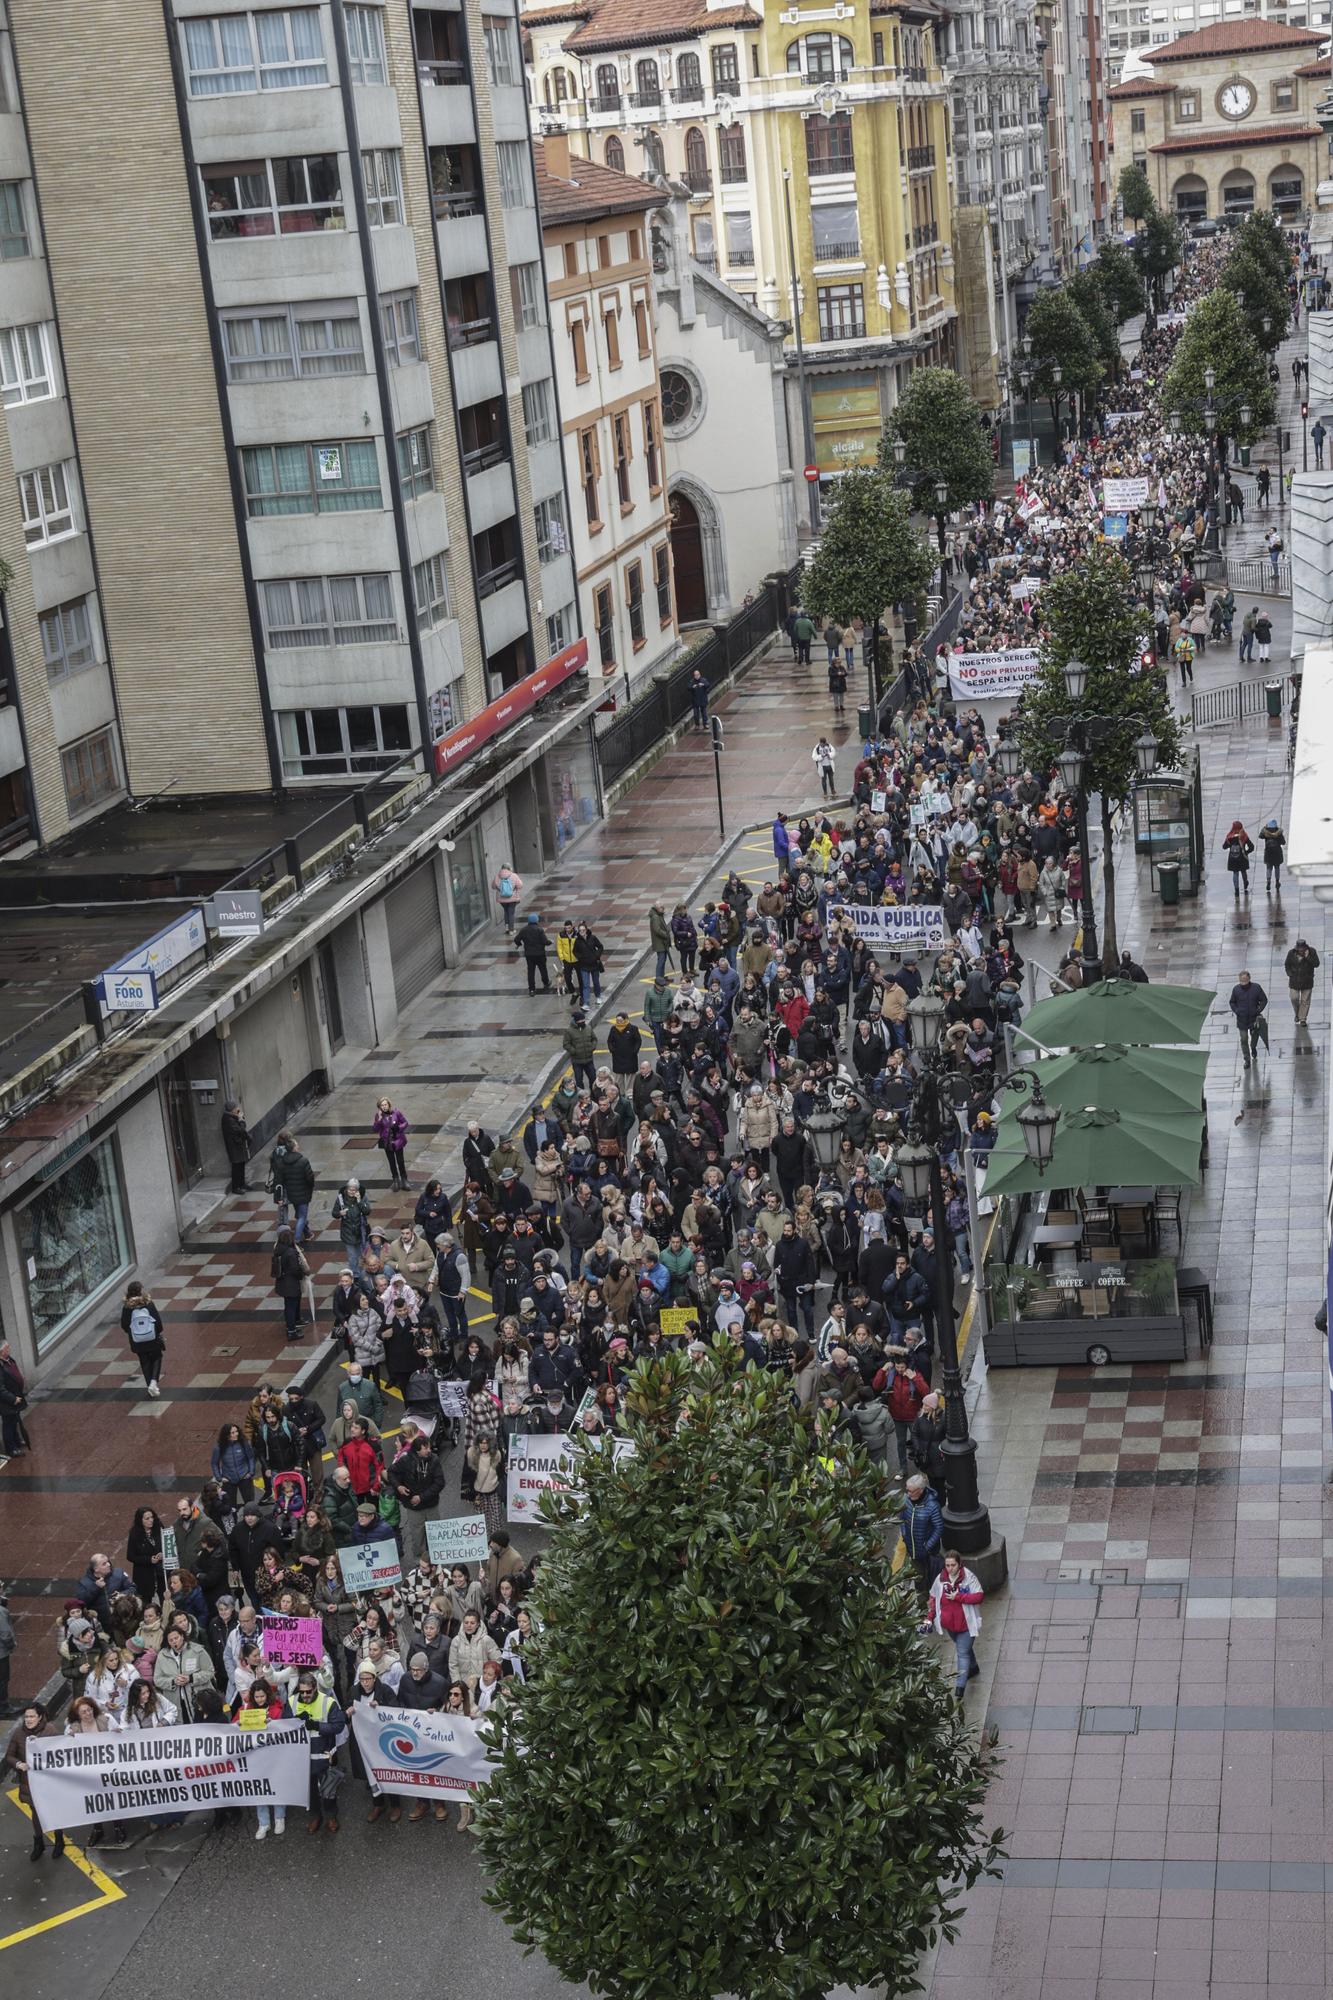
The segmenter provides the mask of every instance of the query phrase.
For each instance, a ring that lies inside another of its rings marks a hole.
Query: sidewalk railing
[[[1226,562],[1227,580],[1239,594],[1292,596],[1291,564],[1289,556],[1281,555],[1275,568],[1269,557],[1244,558],[1228,556]]]
[[[1266,688],[1270,680],[1281,680],[1281,704],[1284,712],[1290,704],[1296,677],[1284,674],[1258,675],[1253,679],[1194,692],[1191,696],[1191,723],[1195,729],[1233,723],[1267,713]]]

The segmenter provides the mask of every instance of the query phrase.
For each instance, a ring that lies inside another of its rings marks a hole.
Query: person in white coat
[[[836,749],[826,737],[821,735],[811,754],[819,772],[823,796],[835,797],[836,789],[835,767],[836,761]]]
[[[979,1608],[985,1595],[976,1576],[967,1568],[956,1551],[944,1551],[942,1569],[930,1588],[926,1619],[920,1628],[923,1633],[945,1633],[953,1640],[956,1657],[955,1697],[962,1702],[969,1679],[977,1676],[980,1670],[975,1658],[975,1642],[980,1633],[982,1621]]]

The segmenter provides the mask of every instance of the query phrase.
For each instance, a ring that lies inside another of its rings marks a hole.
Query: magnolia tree
[[[928,1644],[917,1637],[914,1593],[894,1578],[886,1552],[897,1491],[861,1450],[794,1402],[783,1378],[750,1368],[722,1343],[696,1366],[680,1353],[638,1364],[629,1383],[628,1455],[586,1446],[573,1496],[543,1499],[555,1535],[530,1600],[540,1631],[525,1656],[526,1683],[491,1712],[498,1767],[474,1821],[492,1883],[488,1896],[524,1944],[541,1951],[562,1976],[612,2000],[823,2000],[837,1985],[879,1982],[890,1997],[910,1991],[919,1954],[955,1929],[960,1897],[997,1858],[981,1823],[986,1767]]]

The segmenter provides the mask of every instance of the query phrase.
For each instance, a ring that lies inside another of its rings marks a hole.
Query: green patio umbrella
[[[1024,1019],[1019,1034],[1043,1048],[1086,1048],[1096,1044],[1196,1044],[1215,994],[1195,987],[1138,983],[1130,980],[1111,979],[1039,1002]]]
[[[1136,1116],[1154,1117],[1161,1113],[1200,1111],[1208,1056],[1205,1050],[1163,1049],[1106,1044],[1047,1058],[1029,1066],[1039,1079],[1047,1101],[1064,1110],[1109,1109]]]
[[[1051,1161],[1043,1176],[1027,1156],[1015,1115],[1003,1116],[986,1171],[984,1193],[989,1198],[1053,1188],[1179,1185],[1198,1183],[1203,1120],[1201,1112],[1155,1112],[1149,1117],[1108,1110],[1062,1110],[1056,1130]]]

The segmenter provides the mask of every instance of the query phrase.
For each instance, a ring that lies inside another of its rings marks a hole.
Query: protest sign
[[[511,1438],[507,1470],[507,1516],[510,1523],[531,1523],[540,1520],[540,1500],[542,1492],[568,1490],[575,1451],[567,1435],[518,1434]]]
[[[1015,601],[1036,596],[1040,592],[1042,585],[1042,578],[1030,575],[1026,575],[1010,587],[1010,600]]]
[[[266,1660],[280,1662],[300,1668],[319,1668],[323,1653],[323,1630],[320,1618],[292,1616],[265,1612],[263,1616],[263,1652]]]
[[[1106,478],[1103,482],[1103,506],[1106,513],[1119,514],[1147,505],[1149,497],[1149,481],[1146,476],[1131,478]]]
[[[881,789],[872,791],[871,798],[871,811],[877,814],[885,813],[887,800],[885,791]]]
[[[488,1754],[480,1738],[478,1723],[461,1715],[372,1706],[357,1702],[351,1713],[352,1728],[372,1787],[377,1792],[427,1794],[442,1798],[466,1798],[475,1787],[489,1783],[491,1770]]]
[[[1038,665],[1038,651],[1034,649],[1009,649],[953,655],[948,662],[948,675],[951,692],[956,699],[1008,698],[1016,694],[1036,677]]]
[[[438,1396],[441,1412],[447,1420],[462,1419],[466,1418],[467,1400],[467,1386],[461,1381],[441,1381],[438,1385]]]
[[[393,1586],[401,1581],[401,1569],[396,1542],[390,1534],[369,1542],[341,1548],[337,1553],[345,1587],[354,1592],[368,1592]]]
[[[175,1529],[164,1527],[162,1531],[162,1555],[164,1572],[171,1572],[180,1569]]]
[[[489,1533],[483,1515],[477,1513],[464,1516],[426,1522],[427,1551],[431,1562],[449,1565],[458,1564],[480,1564],[488,1558]]]
[[[852,923],[860,939],[874,951],[895,954],[920,951],[937,952],[943,949],[948,935],[941,905],[874,906],[854,904],[831,906],[830,917],[834,920],[847,919]]]
[[[1126,538],[1128,524],[1128,516],[1122,513],[1106,513],[1103,520],[1103,533],[1105,541],[1118,541]]]
[[[44,1826],[68,1831],[87,1825],[225,1806],[305,1806],[309,1796],[310,1737],[303,1721],[271,1724],[261,1731],[244,1731],[228,1723],[200,1723],[94,1735],[33,1737],[25,1749],[34,1808]]]
[[[658,1316],[662,1334],[668,1337],[683,1337],[688,1334],[691,1323],[700,1323],[700,1314],[698,1308],[690,1306],[676,1306],[663,1309]]]

